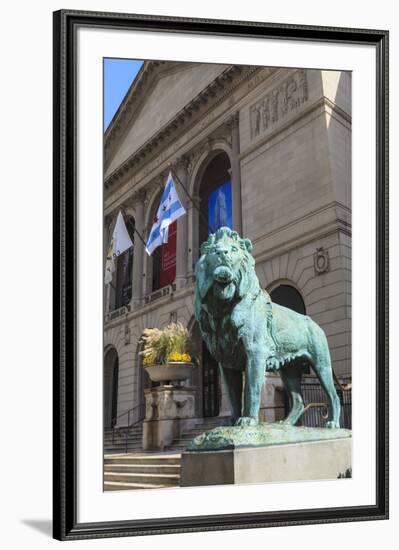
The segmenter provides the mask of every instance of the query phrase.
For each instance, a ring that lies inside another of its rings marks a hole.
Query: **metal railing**
[[[142,403],[117,416],[112,419],[112,443],[114,446],[116,437],[119,437],[120,439],[124,439],[124,443],[125,453],[128,453],[128,448],[129,436],[131,429],[143,420],[145,416],[145,403]],[[126,416],[128,421],[124,424],[121,423],[121,419]],[[133,419],[136,417],[135,421]]]
[[[326,400],[326,395],[318,379],[312,377],[312,379],[307,379],[302,382],[301,387],[302,394],[305,406],[305,410],[300,420],[301,425],[312,427],[323,427],[328,416],[329,410],[329,406]],[[343,384],[335,377],[336,389],[341,405],[341,409],[340,424],[341,428],[351,429],[352,425],[351,420],[352,388],[351,383],[347,384]]]

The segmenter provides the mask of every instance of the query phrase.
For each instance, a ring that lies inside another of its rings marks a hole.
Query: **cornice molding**
[[[114,116],[104,135],[104,145],[105,159],[109,156],[110,149],[117,139],[123,133],[133,116],[142,100],[144,90],[152,81],[155,75],[159,73],[161,67],[170,65],[172,67],[177,64],[165,61],[145,61],[142,67],[127,93],[127,95]]]
[[[131,155],[105,179],[105,189],[110,190],[118,181],[125,180],[127,176],[138,170],[144,164],[159,154],[162,149],[178,137],[192,125],[196,123],[216,106],[244,80],[263,69],[262,67],[242,66],[229,66],[182,109],[162,128],[157,132]]]

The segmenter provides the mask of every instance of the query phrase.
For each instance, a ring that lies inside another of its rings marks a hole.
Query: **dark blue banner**
[[[232,228],[232,193],[231,182],[227,181],[210,193],[208,200],[208,232],[214,232],[221,227],[225,226],[226,227]]]

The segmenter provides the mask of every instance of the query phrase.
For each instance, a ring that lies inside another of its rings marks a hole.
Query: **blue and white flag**
[[[158,246],[168,242],[168,231],[169,227],[173,222],[186,213],[186,212],[178,196],[171,173],[169,173],[164,191],[163,192],[158,210],[146,244],[146,252],[150,255]]]

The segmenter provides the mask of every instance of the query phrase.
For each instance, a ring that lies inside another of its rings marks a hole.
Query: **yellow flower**
[[[155,358],[151,355],[147,355],[149,356],[145,356],[143,360],[143,365],[145,366],[149,365],[154,364],[155,360]]]
[[[169,361],[174,362],[191,362],[191,358],[190,355],[186,353],[173,352],[169,354],[168,359]]]

